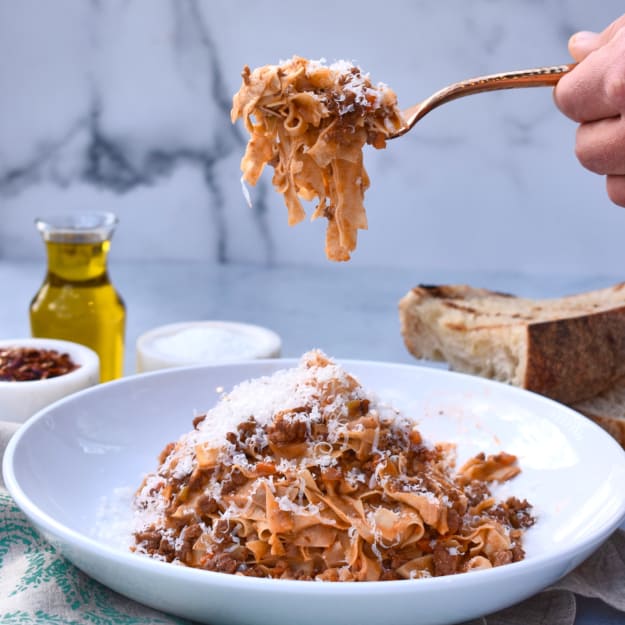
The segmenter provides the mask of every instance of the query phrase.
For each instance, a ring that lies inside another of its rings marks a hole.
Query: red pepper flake
[[[79,367],[67,353],[61,353],[56,350],[18,347],[2,347],[0,351],[0,381],[30,381],[48,379],[69,373]]]

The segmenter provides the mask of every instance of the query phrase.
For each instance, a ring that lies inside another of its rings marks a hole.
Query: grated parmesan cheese
[[[333,73],[340,75],[342,82],[342,93],[335,97],[338,104],[346,100],[346,93],[353,94],[355,103],[361,106],[377,108],[383,106],[385,93],[389,91],[389,86],[379,81],[376,86],[371,83],[369,73],[363,73],[355,63],[345,60],[338,60],[328,65],[325,58],[315,60],[308,60],[306,67],[307,74],[326,67]],[[344,115],[355,110],[356,106],[352,103],[339,107],[339,114]]]
[[[337,380],[341,383],[347,383],[347,376],[343,369],[334,364],[321,367],[308,367],[303,363],[296,368],[280,371],[272,375],[246,381],[236,386],[227,394],[223,395],[220,402],[206,413],[206,418],[199,424],[198,429],[189,433],[182,438],[182,448],[177,450],[178,465],[174,469],[178,478],[193,472],[195,444],[208,444],[215,447],[227,445],[226,434],[235,431],[239,425],[253,416],[256,422],[261,426],[269,424],[277,412],[301,406],[313,406],[313,411],[307,416],[294,413],[289,418],[313,421],[321,417],[317,394],[319,385]],[[245,462],[244,454],[229,461],[236,464]],[[331,412],[334,408],[333,403],[323,409]],[[344,399],[336,397],[336,403],[341,403]]]

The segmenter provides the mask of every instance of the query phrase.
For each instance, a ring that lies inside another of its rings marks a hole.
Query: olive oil
[[[100,378],[102,383],[122,376],[123,369],[125,322],[125,305],[109,279],[107,264],[111,236],[116,222],[116,218],[108,213],[69,223],[68,218],[61,224],[38,220],[37,225],[43,236],[46,247],[48,264],[47,272],[43,283],[30,305],[30,318],[32,336],[70,340],[88,346],[98,353],[100,360]]]

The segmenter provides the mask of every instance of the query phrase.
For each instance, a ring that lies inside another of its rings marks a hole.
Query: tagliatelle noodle
[[[283,195],[288,211],[288,224],[293,225],[303,220],[306,214],[300,200],[319,200],[311,218],[327,217],[326,254],[332,260],[345,261],[356,247],[358,229],[367,229],[367,220],[363,202],[369,179],[363,164],[362,149],[367,142],[377,148],[385,147],[386,138],[404,125],[394,92],[384,84],[373,85],[368,77],[352,64],[343,61],[327,66],[320,61],[310,61],[300,57],[294,57],[285,63],[260,67],[252,71],[246,66],[243,72],[243,83],[234,98],[231,114],[232,122],[242,117],[250,136],[241,165],[244,181],[256,185],[266,163],[274,167],[273,185]]]
[[[478,455],[455,472],[451,445],[425,445],[414,422],[376,400],[350,375],[318,351],[304,355],[299,366],[238,385],[207,413],[194,419],[195,429],[164,449],[157,471],[147,475],[135,497],[137,526],[133,550],[166,561],[214,571],[263,577],[334,581],[368,581],[439,576],[506,564],[523,558],[522,534],[533,522],[530,505],[513,497],[499,503],[492,497],[487,484],[510,479],[520,472],[514,456],[502,453],[491,456]]]

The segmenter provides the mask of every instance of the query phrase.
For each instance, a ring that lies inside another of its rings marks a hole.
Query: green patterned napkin
[[[36,532],[9,496],[0,477],[0,625],[7,625],[165,625],[182,624],[187,622],[158,612],[125,598],[97,582],[72,565]],[[0,422],[0,458],[11,435],[18,428],[17,424]]]
[[[189,623],[153,610],[123,597],[90,578],[67,561],[46,541],[40,537],[9,496],[0,477],[0,625],[168,625]],[[600,599],[617,610],[625,611],[625,532],[619,531],[597,552],[581,566],[552,588],[518,605],[488,617],[474,620],[464,625],[573,625],[575,618],[575,594]],[[10,437],[19,425],[0,421],[0,459]]]

